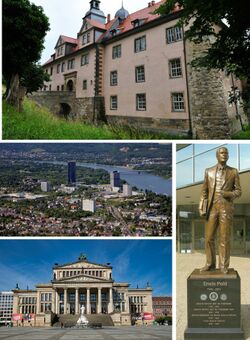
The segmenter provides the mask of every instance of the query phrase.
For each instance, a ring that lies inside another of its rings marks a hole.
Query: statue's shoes
[[[200,272],[204,272],[211,271],[215,270],[217,268],[213,265],[209,266],[210,265],[206,265],[200,269]]]
[[[228,273],[228,268],[220,268],[221,273],[226,274]]]

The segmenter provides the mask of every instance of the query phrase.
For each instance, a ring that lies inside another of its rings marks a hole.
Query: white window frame
[[[89,53],[86,53],[82,55],[81,58],[81,66],[83,66],[89,64]]]
[[[110,109],[113,110],[117,110],[118,108],[118,96],[116,95],[111,95],[110,98]]]
[[[112,51],[112,59],[116,59],[121,58],[122,54],[122,48],[120,43],[119,45],[113,46]]]
[[[136,83],[146,82],[145,81],[145,66],[143,65],[138,65],[140,66],[136,66],[135,71]]]
[[[145,111],[147,110],[146,99],[146,93],[138,93],[140,94],[136,94],[136,110],[139,111]]]
[[[183,112],[185,111],[185,107],[184,94],[183,92],[172,92],[171,95],[172,111],[175,112]]]
[[[166,31],[166,40],[167,44],[169,44],[183,40],[183,32],[182,27],[176,26],[165,29],[167,30]]]
[[[134,44],[134,52],[137,53],[141,52],[146,50],[147,46],[146,45],[146,35],[143,36],[135,39]]]
[[[178,78],[182,77],[182,69],[181,58],[176,58],[169,60],[169,68],[170,78]]]
[[[113,70],[115,71],[111,71],[110,74],[110,86],[117,86],[118,84],[118,74],[117,70]]]

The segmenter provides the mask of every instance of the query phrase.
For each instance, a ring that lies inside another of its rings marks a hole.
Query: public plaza
[[[105,327],[101,329],[78,329],[70,328],[66,329],[56,328],[24,328],[20,327],[16,328],[8,328],[4,327],[0,328],[0,339],[7,339],[24,340],[28,339],[37,340],[45,340],[49,339],[54,340],[86,340],[128,340],[132,339],[141,340],[158,340],[162,339],[167,340],[172,338],[172,326],[142,326],[138,327],[134,326],[123,326],[121,327]]]
[[[195,268],[200,268],[204,265],[205,261],[205,254],[200,253],[186,254],[177,254],[176,265],[177,282],[176,293],[177,314],[176,319],[176,340],[184,340],[184,332],[187,325],[187,278]],[[249,257],[236,256],[232,256],[230,262],[230,268],[234,268],[239,274],[241,281],[241,312],[242,328],[244,332],[245,340],[250,339],[250,325],[249,321],[250,309],[250,302],[249,279]]]

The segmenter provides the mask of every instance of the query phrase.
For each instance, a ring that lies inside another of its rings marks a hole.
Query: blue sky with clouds
[[[171,240],[66,240],[11,240],[0,240],[0,291],[14,289],[17,282],[20,288],[26,289],[27,285],[31,290],[38,283],[44,283],[49,282],[52,278],[52,267],[55,263],[62,264],[72,262],[78,259],[80,252],[86,254],[89,261],[102,264],[110,263],[113,267],[113,277],[116,282],[127,282],[131,284],[131,287],[146,287],[147,281],[152,285],[154,296],[165,295],[172,295],[172,244]]]
[[[54,52],[54,48],[60,35],[61,34],[75,38],[81,27],[82,19],[90,7],[89,0],[75,0],[71,1],[67,0],[30,0],[31,2],[44,8],[44,13],[48,16],[51,28],[46,37],[45,44],[45,48],[42,55],[41,63],[45,63]],[[113,18],[117,10],[121,9],[122,0],[101,0],[100,8],[106,15],[111,13],[111,18]],[[123,0],[124,7],[131,13],[141,9],[147,7],[149,0],[139,0],[135,1],[131,0]]]

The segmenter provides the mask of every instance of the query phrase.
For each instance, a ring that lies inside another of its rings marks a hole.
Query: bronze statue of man
[[[227,274],[230,260],[230,244],[231,230],[233,222],[233,200],[241,196],[241,190],[238,171],[237,169],[227,166],[226,164],[229,158],[228,149],[224,147],[221,147],[217,150],[216,155],[218,162],[215,166],[205,170],[205,175],[199,207],[200,215],[206,217],[205,236],[205,241],[206,263],[204,267],[200,269],[201,272],[215,270],[216,268],[216,260],[215,239],[217,228],[219,231],[219,268],[222,273]]]

